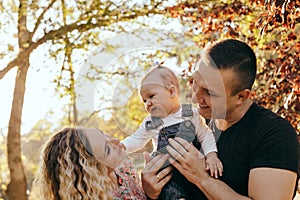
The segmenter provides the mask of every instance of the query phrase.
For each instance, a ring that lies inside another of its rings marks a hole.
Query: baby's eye
[[[152,98],[156,95],[152,94],[154,95],[150,95],[149,98]]]

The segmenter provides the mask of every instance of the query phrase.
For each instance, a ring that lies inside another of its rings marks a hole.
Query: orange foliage
[[[193,24],[193,27],[185,33],[194,39],[200,49],[205,47],[209,43],[223,38],[237,38],[247,42],[256,52],[258,59],[258,70],[257,81],[254,88],[253,96],[253,100],[261,105],[270,109],[289,120],[294,127],[299,135],[300,133],[300,43],[300,8],[300,1],[276,0],[248,0],[248,2],[242,1],[225,2],[212,3],[213,1],[206,3],[199,1],[190,4],[186,3],[174,6],[168,9],[171,16]]]

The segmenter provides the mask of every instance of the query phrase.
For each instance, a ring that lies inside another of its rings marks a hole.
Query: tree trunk
[[[28,200],[26,192],[27,187],[26,184],[26,178],[23,167],[21,157],[21,138],[20,134],[22,111],[24,99],[26,78],[29,65],[29,57],[27,57],[25,62],[20,63],[17,73],[15,82],[15,86],[12,105],[11,113],[9,123],[7,142],[8,165],[10,173],[10,181],[7,188],[6,192],[9,200]]]

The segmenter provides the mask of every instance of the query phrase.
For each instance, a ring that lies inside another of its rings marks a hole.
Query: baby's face
[[[158,74],[154,73],[153,73],[143,80],[140,90],[140,94],[141,98],[144,103],[146,111],[152,116],[163,118],[170,114],[175,112],[178,107],[179,103],[177,100],[177,93],[173,86],[166,86],[161,78]]]
[[[142,86],[140,90],[140,94],[146,110],[151,116],[160,117],[162,118],[167,116],[169,114],[170,110],[170,104],[173,104],[170,94],[169,90],[164,86],[160,84],[150,83],[143,85]]]

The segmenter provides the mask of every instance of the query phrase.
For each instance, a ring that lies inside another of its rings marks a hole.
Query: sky
[[[57,96],[55,96],[54,89],[54,84],[50,82],[52,82],[54,77],[54,72],[49,71],[49,66],[52,66],[50,61],[47,63],[48,67],[41,67],[41,70],[37,70],[33,67],[30,67],[27,77],[25,95],[23,108],[22,119],[21,134],[29,132],[34,124],[39,120],[45,117],[47,113],[53,108],[58,112],[56,114],[58,118],[60,114],[60,107],[61,103]],[[0,80],[0,88],[1,94],[0,103],[1,107],[0,118],[0,129],[1,133],[6,135],[11,110],[13,93],[15,82],[16,69],[13,69]],[[43,56],[36,55],[32,56],[36,59],[34,63],[35,66],[42,66],[43,60],[39,60],[39,58],[43,58]]]
[[[22,117],[21,134],[27,133],[31,130],[35,123],[42,119],[46,119],[54,123],[58,122],[59,119],[63,118],[62,106],[67,103],[64,99],[60,99],[54,90],[55,86],[53,82],[54,79],[57,75],[60,68],[54,61],[45,57],[46,51],[42,46],[33,52],[30,58],[31,65],[28,72],[26,84],[26,89]],[[103,46],[95,47],[94,51],[89,54],[87,63],[84,63],[76,68],[75,76],[77,80],[80,80],[80,74],[91,62],[94,65],[103,66],[109,69],[109,66],[118,62],[121,57],[132,54],[140,53],[144,51],[149,51],[157,49],[165,50],[174,45],[170,39],[163,39],[162,43],[158,44],[157,39],[163,36],[157,35],[153,35],[152,31],[145,29],[139,34],[140,38],[130,34],[123,33],[116,35],[107,36],[106,43],[112,45],[116,45],[119,47],[113,52],[111,51],[107,52],[103,50]],[[0,103],[1,107],[0,118],[0,134],[6,135],[10,115],[16,70],[17,69],[13,69],[0,80],[0,88],[1,94]],[[96,93],[93,97],[89,92],[88,96],[84,96],[87,102],[79,104],[79,109],[87,109],[91,114],[95,109],[99,109],[94,101]],[[4,67],[8,61],[0,60],[0,66]],[[169,60],[165,64],[172,66],[174,66],[173,61]],[[90,87],[88,83],[84,81],[84,85]],[[49,110],[54,111],[50,115]],[[112,92],[107,90],[107,94]],[[171,61],[171,65],[167,63]],[[96,83],[95,87],[100,83]],[[177,28],[180,28],[177,23]]]
[[[55,93],[55,85],[52,80],[57,76],[59,68],[55,62],[45,57],[46,52],[45,47],[42,46],[35,50],[30,57],[30,63],[31,65],[28,72],[26,84],[26,89],[22,115],[21,134],[27,133],[32,129],[33,125],[41,119],[46,119],[54,123],[58,120],[64,117],[64,113],[61,111],[62,107],[66,102]],[[118,57],[131,51],[142,51],[142,49],[152,47],[165,49],[169,45],[167,39],[164,44],[158,45],[156,41],[157,37],[152,35],[149,30],[144,30],[143,37],[137,38],[130,35],[104,35],[108,43],[110,42],[116,44],[117,41],[123,45],[115,53],[110,55],[101,53],[87,59],[93,62],[93,59],[97,59],[98,64],[103,64],[103,66],[108,66],[110,61],[117,62]],[[11,69],[0,81],[0,135],[6,135],[9,121],[15,82],[16,69]],[[183,28],[175,19],[167,24],[159,24],[163,20],[159,16],[148,19],[150,26],[170,30],[175,33],[181,32]],[[5,27],[5,33],[0,33],[0,49],[3,53],[7,51],[7,45],[16,46],[18,41],[11,39],[11,33],[16,32],[15,27]],[[0,59],[0,69],[4,68],[10,60],[10,58]],[[80,74],[80,70],[84,69],[86,64],[83,64],[77,68],[77,73]],[[92,107],[88,105],[89,112],[96,108],[92,101]],[[99,62],[99,60],[109,61],[107,63]],[[96,51],[102,48],[101,46],[94,49]],[[15,50],[9,53],[16,54]],[[1,17],[12,17],[10,16],[0,16]],[[48,112],[52,110],[52,115]],[[94,51],[89,54],[93,55]]]

